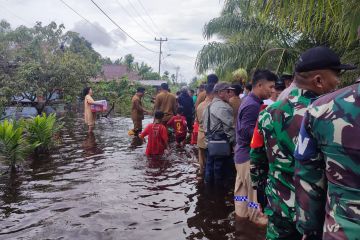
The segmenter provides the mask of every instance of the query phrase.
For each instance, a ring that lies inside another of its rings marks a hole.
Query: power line
[[[65,1],[61,0],[60,0],[62,3],[76,14],[84,20],[95,28],[99,31],[103,33],[104,34],[108,34],[108,33],[96,25],[91,22],[86,18],[83,16],[68,4]],[[120,52],[123,56],[124,52],[121,51]],[[123,46],[122,47],[126,49],[127,49],[127,47]],[[113,40],[115,41],[114,38]]]
[[[144,19],[141,15],[136,9],[132,3],[128,0],[128,2],[134,11],[140,18],[145,24],[145,25],[149,27],[149,29],[153,29],[152,30],[155,34],[156,35],[157,35],[156,30],[154,32],[154,30]]]
[[[136,1],[140,4],[141,7],[144,11],[147,16],[148,16],[152,23],[155,27],[155,29],[156,27],[159,33],[163,32],[159,30],[161,30],[156,24],[151,16],[143,5],[141,1],[139,0]],[[163,35],[162,33],[161,35]]]
[[[70,9],[76,14],[84,20],[90,24],[98,30],[102,32],[107,34],[107,32],[106,32],[102,29],[100,28],[96,25],[91,22],[86,18],[84,17],[69,5],[64,1],[62,0],[60,0],[62,3]]]
[[[142,26],[130,13],[122,4],[119,0],[117,0],[118,4],[120,5],[123,10],[129,17],[130,18],[142,29],[152,37],[154,37],[153,33],[152,33]]]
[[[6,7],[2,5],[0,5],[4,11],[6,9],[5,13],[7,11],[9,13],[20,20],[21,21],[25,23],[30,25],[30,26],[34,24],[30,22],[17,15],[11,11]]]
[[[91,1],[105,16],[116,26],[130,38],[140,46],[149,51],[154,53],[158,53],[157,52],[145,46],[139,42],[129,34],[116,23],[108,14],[104,12],[104,10],[99,7],[97,3],[94,2],[94,0],[91,0]]]

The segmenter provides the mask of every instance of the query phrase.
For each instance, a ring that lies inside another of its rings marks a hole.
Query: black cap
[[[209,84],[213,83],[211,84],[214,84],[218,83],[219,80],[216,74],[209,74],[207,77],[207,83]]]
[[[161,86],[162,89],[167,90],[169,89],[168,84],[166,83],[162,83]]]
[[[145,88],[143,87],[138,87],[137,90],[137,92],[144,93],[145,92]]]
[[[292,80],[293,76],[294,75],[288,74],[282,74],[280,78],[281,81]]]
[[[215,84],[213,91],[214,92],[218,92],[224,90],[234,90],[234,88],[232,88],[230,84],[224,82],[220,82],[220,83]]]
[[[285,84],[284,79],[280,78],[275,82],[275,89],[278,90],[284,90],[286,88]]]
[[[326,47],[320,46],[321,47],[316,47],[309,49],[303,53],[301,55],[295,67],[295,72],[307,72],[315,70],[329,69],[338,70],[351,70],[356,68],[356,66],[348,64],[341,64],[339,56],[335,52],[330,49]]]

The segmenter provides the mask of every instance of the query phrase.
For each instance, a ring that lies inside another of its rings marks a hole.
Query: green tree
[[[328,46],[337,52],[343,60],[358,65],[360,61],[360,53],[359,42],[353,39],[360,20],[359,5],[356,0],[347,2],[341,1],[314,1],[310,0],[292,1],[287,0],[277,1],[250,0],[246,1],[238,0],[226,0],[219,17],[213,19],[204,26],[204,37],[209,39],[216,35],[223,41],[219,42],[212,42],[204,46],[198,55],[196,65],[198,72],[202,73],[208,70],[215,70],[223,78],[231,75],[230,73],[239,68],[245,68],[249,73],[255,68],[268,68],[276,72],[291,72],[300,53],[311,47],[322,45]],[[342,38],[338,39],[334,37],[340,26],[344,26],[345,35],[339,32],[340,35],[346,36],[346,41]],[[341,23],[344,14],[348,13],[350,8],[352,12],[350,18],[354,22],[345,21]],[[334,13],[342,15],[330,19]],[[335,12],[330,12],[333,6]]]
[[[223,41],[219,42],[212,42],[204,46],[197,56],[196,66],[200,74],[210,69],[216,70],[220,77],[224,77],[240,67],[249,71],[258,65],[258,61],[265,52],[270,49],[286,49],[278,55],[283,56],[280,61],[268,61],[268,63],[278,63],[272,67],[274,71],[281,70],[288,67],[289,60],[293,60],[296,53],[288,47],[294,45],[293,41],[296,35],[286,29],[281,29],[274,23],[270,22],[263,18],[254,8],[253,4],[246,4],[241,0],[228,0],[225,3],[220,16],[211,20],[204,27],[204,37],[209,40],[216,35]]]
[[[143,79],[146,80],[159,80],[161,78],[160,75],[156,72],[148,72],[144,74]]]
[[[317,35],[319,38],[324,37],[333,46],[348,46],[358,40],[357,31],[360,25],[360,5],[358,0],[330,0],[332,1],[324,0],[299,0],[295,1],[287,0],[248,0],[248,3],[255,2],[257,6],[262,12],[265,17],[278,22],[280,27],[291,28],[304,34],[312,36]]]
[[[170,79],[171,77],[171,81],[173,82],[174,85],[176,82],[176,78],[175,74],[171,74]]]
[[[106,65],[108,65],[113,64],[113,63],[109,57],[106,57],[101,59],[101,64]]]
[[[129,54],[125,55],[124,59],[124,63],[127,67],[128,71],[129,71],[133,70],[134,56],[132,54]]]
[[[161,79],[164,80],[169,80],[169,75],[171,74],[167,71],[164,71],[163,75]]]
[[[114,61],[114,64],[119,65],[121,65],[123,62],[123,57],[119,58]]]
[[[64,26],[53,22],[44,27],[39,21],[33,28],[28,28],[24,26],[20,26],[14,30],[7,28],[0,33],[0,41],[1,51],[5,52],[3,61],[14,66],[13,70],[9,71],[3,66],[0,71],[0,93],[4,94],[8,89],[12,89],[12,94],[26,98],[31,100],[33,106],[37,109],[39,114],[43,111],[44,107],[50,103],[53,95],[57,91],[62,92],[67,100],[72,100],[77,96],[79,91],[87,82],[89,78],[97,75],[101,65],[100,61],[101,55],[94,51],[90,43],[76,33],[72,32],[68,32],[64,33]]]
[[[135,62],[134,67],[134,71],[136,71],[141,77],[141,79],[145,79],[145,77],[147,74],[152,72],[153,71],[152,67],[143,62],[142,61],[140,65],[138,62]]]

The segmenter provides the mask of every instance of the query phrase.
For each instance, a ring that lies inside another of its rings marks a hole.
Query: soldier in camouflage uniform
[[[301,129],[295,155],[295,184],[296,194],[297,228],[308,237],[322,239],[360,239],[360,140],[360,82],[324,96],[315,101],[306,114]]]
[[[338,83],[338,71],[333,70],[333,66],[331,62],[326,65],[328,59],[339,59],[334,52],[324,46],[310,49],[303,53],[296,66],[295,81],[297,87],[292,91],[287,99],[276,102],[260,113],[258,121],[258,131],[254,133],[251,154],[251,173],[252,181],[255,187],[259,185],[267,178],[267,183],[265,191],[268,199],[268,205],[265,211],[269,218],[266,237],[268,239],[289,239],[294,240],[302,238],[302,234],[296,230],[295,195],[295,189],[293,180],[294,174],[294,152],[303,117],[307,108],[316,97],[322,94],[327,93],[335,89]],[[264,143],[256,143],[254,139],[258,139],[259,133]]]

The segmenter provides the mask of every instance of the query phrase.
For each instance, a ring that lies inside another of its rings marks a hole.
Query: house
[[[107,81],[117,80],[127,76],[130,81],[137,81],[142,78],[135,72],[131,70],[129,71],[126,65],[109,64],[107,65],[103,65],[101,70],[101,74],[94,79],[91,79],[92,82]]]
[[[138,83],[142,85],[147,86],[160,87],[162,83],[167,83],[167,81],[165,80],[139,80]]]

